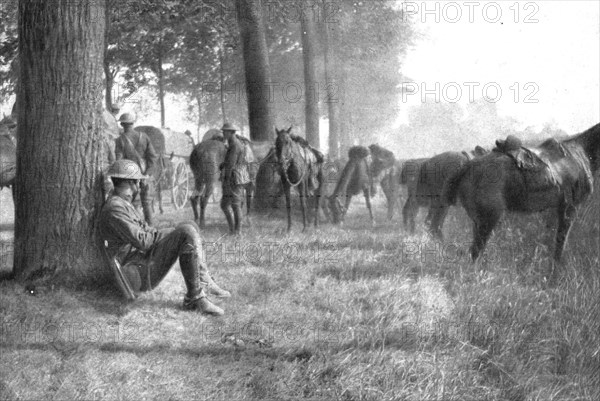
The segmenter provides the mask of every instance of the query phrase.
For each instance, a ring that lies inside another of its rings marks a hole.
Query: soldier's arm
[[[115,159],[118,160],[122,159],[123,157],[123,150],[121,141],[120,138],[120,137],[115,139]]]
[[[162,236],[158,230],[146,224],[142,226],[134,220],[134,216],[129,213],[125,207],[117,206],[106,215],[107,222],[115,233],[124,241],[130,244],[139,250],[146,251],[152,247]]]

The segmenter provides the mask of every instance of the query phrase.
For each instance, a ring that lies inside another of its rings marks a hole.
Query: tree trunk
[[[78,282],[82,277],[99,276],[105,272],[95,235],[95,222],[102,203],[102,188],[101,169],[105,155],[102,138],[102,66],[104,50],[105,0],[53,0],[19,0],[19,28],[20,76],[18,131],[19,135],[17,164],[14,266],[16,278],[21,281],[40,278],[56,281]]]
[[[324,47],[324,55],[326,90],[326,101],[328,108],[328,122],[329,126],[328,143],[330,157],[336,159],[340,159],[340,104],[341,100],[340,85],[339,79],[335,79],[339,76],[339,65],[336,58],[335,49],[337,45],[339,30],[338,24],[324,22],[322,25],[322,35]]]
[[[271,78],[267,47],[261,9],[260,0],[240,0],[236,3],[238,21],[243,51],[246,82],[250,135],[251,140],[260,141],[274,140],[272,104],[269,100],[271,89]]]
[[[110,70],[110,64],[108,58],[108,53],[109,39],[108,41],[110,26],[110,0],[108,0],[105,9],[105,25],[104,42],[103,65],[105,77],[105,101],[106,109],[112,113],[112,106],[113,102],[112,95],[112,90],[114,83],[114,78]]]
[[[304,77],[305,85],[305,120],[306,138],[309,143],[316,148],[320,148],[319,119],[320,119],[319,108],[319,84],[317,62],[317,49],[316,26],[312,12],[303,13],[301,20],[301,32],[303,51]]]
[[[159,43],[159,48],[157,56],[157,73],[159,94],[159,98],[161,118],[161,128],[165,128],[166,124],[165,123],[165,115],[164,92],[164,86],[163,71],[162,52],[161,43]]]

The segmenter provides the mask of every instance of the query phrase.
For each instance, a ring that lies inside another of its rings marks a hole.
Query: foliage
[[[18,69],[17,59],[18,49],[17,24],[17,16],[18,0],[1,0],[0,5],[0,32],[0,101],[4,101],[16,91],[16,85]]]

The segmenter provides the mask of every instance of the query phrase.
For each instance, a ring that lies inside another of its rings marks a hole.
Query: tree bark
[[[274,140],[272,101],[270,101],[271,87],[271,78],[267,47],[260,0],[239,0],[237,4],[237,15],[243,51],[249,120],[250,136],[251,140],[260,141]]]
[[[95,222],[102,203],[101,167],[106,156],[102,136],[102,68],[104,49],[105,0],[53,0],[19,0],[19,28],[20,76],[18,131],[19,135],[17,165],[14,269],[16,278],[21,281],[41,278],[57,281],[79,282],[82,277],[101,276],[105,273],[95,233]]]
[[[339,76],[339,66],[335,52],[339,28],[338,24],[328,23],[325,19],[322,26],[322,35],[324,47],[324,56],[326,89],[326,101],[328,109],[328,123],[329,127],[328,142],[329,156],[335,159],[340,159],[340,106],[341,96],[339,79],[335,78]]]
[[[105,103],[106,109],[112,113],[112,106],[113,102],[112,95],[112,88],[114,84],[114,78],[110,70],[110,64],[108,58],[109,35],[110,25],[110,0],[106,0],[107,2],[105,9],[105,25],[104,42],[103,65],[105,77]]]
[[[320,148],[319,119],[320,119],[319,108],[319,85],[317,61],[317,52],[316,25],[314,19],[314,14],[310,11],[306,11],[301,18],[301,33],[303,52],[304,75],[305,89],[305,122],[306,138],[309,143],[316,148]]]

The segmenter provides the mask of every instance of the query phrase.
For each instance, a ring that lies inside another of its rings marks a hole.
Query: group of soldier
[[[100,217],[100,233],[108,258],[116,265],[115,277],[121,289],[130,288],[136,298],[140,292],[151,290],[158,285],[178,260],[187,290],[182,307],[187,310],[196,310],[202,313],[217,316],[223,315],[224,311],[208,299],[207,292],[219,298],[231,297],[229,292],[220,288],[210,276],[202,246],[199,227],[193,221],[182,223],[173,229],[157,229],[152,226],[152,213],[151,206],[153,183],[158,156],[148,136],[134,129],[135,117],[132,113],[123,113],[118,120],[123,129],[114,143],[115,160],[111,164],[106,174],[113,187],[104,204]],[[249,181],[248,171],[245,167],[245,148],[236,136],[236,128],[226,122],[221,129],[228,144],[225,160],[220,167],[223,190],[221,205],[229,226],[230,234],[240,234],[241,208],[243,196],[243,185]],[[143,216],[134,205],[139,194]],[[111,111],[115,118],[119,110],[114,106]]]

